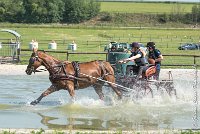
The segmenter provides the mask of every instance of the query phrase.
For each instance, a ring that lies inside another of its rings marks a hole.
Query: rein
[[[80,73],[80,74],[85,76],[88,77],[95,79],[99,81],[107,83],[112,84],[123,89],[120,89],[126,92],[132,91],[132,89],[118,84],[104,80],[103,79],[94,77],[83,73]],[[88,80],[88,82],[89,82],[89,81]],[[96,82],[96,84],[97,84],[97,83]]]
[[[49,78],[53,80],[68,80],[72,79],[71,76],[72,75],[68,75],[65,69],[65,65],[67,64],[62,63],[61,64],[51,67],[49,70],[53,71],[49,73],[51,74],[50,75]],[[55,68],[59,68],[57,69],[55,71]]]
[[[105,67],[100,60],[99,63],[99,65],[103,74],[102,76],[98,78],[82,73],[80,73],[79,63],[77,62],[72,62],[72,65],[74,69],[75,74],[67,74],[65,67],[67,63],[63,63],[57,64],[53,66],[51,66],[43,61],[41,58],[40,59],[37,53],[36,54],[34,58],[36,58],[33,60],[38,60],[38,61],[43,63],[43,64],[46,68],[47,69],[43,69],[35,70],[35,72],[41,72],[46,71],[48,70],[50,74],[49,77],[49,78],[51,81],[58,80],[73,80],[74,82],[74,86],[77,87],[78,87],[78,82],[77,80],[83,81],[89,83],[94,86],[95,85],[102,85],[99,83],[93,83],[89,81],[79,77],[79,75],[82,75],[90,78],[95,79],[98,81],[100,81],[108,84],[112,84],[118,87],[120,87],[121,90],[128,92],[132,90],[132,89],[125,87],[121,85],[104,80],[103,79],[106,75],[110,75],[105,68]]]
[[[76,81],[78,80],[93,84],[94,85],[102,85],[98,83],[92,83],[89,81],[78,77],[78,74],[81,75],[94,79],[98,80],[99,81],[104,82],[108,84],[112,84],[118,87],[120,87],[121,90],[128,92],[133,89],[128,88],[118,84],[107,81],[102,79],[102,77],[97,78],[86,74],[80,72],[80,69],[79,72],[75,73],[75,75],[71,74],[67,74],[64,67],[66,65],[64,64],[60,64],[62,65],[57,65],[50,68],[52,68],[59,67],[64,70],[64,74],[53,74],[49,77],[55,80],[76,80]],[[36,72],[40,72],[47,71],[47,69],[39,69],[41,70],[36,70]],[[104,78],[106,75],[110,75],[108,74],[103,74]],[[103,85],[106,86],[108,85]],[[105,71],[104,69],[103,71]]]
[[[46,69],[38,69],[40,70],[35,70],[35,72],[43,72],[48,70]]]

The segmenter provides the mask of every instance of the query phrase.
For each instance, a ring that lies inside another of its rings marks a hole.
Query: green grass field
[[[200,30],[196,29],[119,29],[100,29],[102,28],[96,29],[80,29],[82,28],[77,29],[69,28],[65,27],[61,28],[29,27],[30,28],[11,28],[22,35],[22,43],[21,45],[22,49],[29,49],[29,44],[32,39],[36,39],[39,43],[39,49],[45,50],[49,50],[48,47],[48,43],[52,40],[56,40],[58,45],[57,51],[58,50],[71,52],[71,50],[67,50],[68,46],[74,39],[78,46],[76,53],[77,52],[104,52],[104,46],[111,41],[124,42],[132,43],[130,42],[142,42],[145,46],[148,41],[152,41],[156,42],[156,46],[160,49],[163,55],[168,54],[177,54],[200,55],[200,50],[187,50],[189,51],[178,50],[178,46],[182,43],[191,42],[197,43],[200,39]],[[105,55],[69,55],[69,60],[88,61],[96,59],[105,59]],[[170,58],[172,57],[167,57],[165,61],[168,64],[180,62],[181,63],[191,64],[193,61],[192,57],[186,60],[182,57]],[[31,52],[22,52],[22,60],[28,60],[30,56]],[[56,57],[63,60],[66,59],[66,54],[59,54],[51,53]],[[0,37],[7,38],[13,37],[7,33],[0,32]]]
[[[31,28],[11,28],[21,34],[22,44],[22,49],[28,49],[30,43],[32,39],[39,41],[39,49],[48,49],[48,43],[52,40],[56,40],[58,44],[58,50],[66,50],[68,44],[69,44],[74,40],[78,45],[78,52],[102,52],[105,45],[111,41],[124,42],[132,43],[130,42],[140,42],[145,44],[149,41],[153,41],[156,42],[158,48],[164,51],[165,54],[169,53],[174,54],[178,53],[182,54],[186,53],[178,50],[177,47],[180,46],[180,43],[185,43],[189,42],[198,43],[200,40],[200,34],[199,36],[200,30],[198,29],[142,29],[100,29],[102,28],[96,29],[74,29],[66,27],[60,28],[48,28],[42,27],[44,28],[29,27]],[[0,32],[0,39],[5,38],[15,38],[9,34],[4,32]],[[193,52],[193,54],[199,54],[198,50]]]
[[[187,13],[191,12],[191,10],[194,5],[193,3],[146,3],[128,2],[101,2],[101,11],[110,12],[128,13],[163,13],[168,13],[177,12],[181,13],[182,12]]]

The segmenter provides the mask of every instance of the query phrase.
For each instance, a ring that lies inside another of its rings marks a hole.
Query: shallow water
[[[116,96],[111,89],[104,87],[105,101],[98,100],[98,97],[93,88],[89,88],[80,90],[76,90],[76,100],[72,104],[72,102],[67,91],[62,90],[54,93],[42,99],[42,100],[38,105],[34,106],[30,105],[30,102],[37,98],[40,94],[50,86],[50,83],[47,76],[35,75],[30,76],[22,75],[21,76],[1,75],[0,78],[0,128],[32,128],[55,129],[84,129],[107,130],[142,130],[173,129],[180,129],[200,128],[200,121],[199,116],[200,108],[199,103],[195,106],[194,98],[193,80],[185,80],[180,78],[174,80],[175,86],[177,90],[177,98],[173,97],[172,98],[167,95],[155,94],[154,98],[146,98],[137,101],[127,97],[122,100],[118,100]],[[200,86],[198,83],[198,89]],[[198,92],[198,97],[200,96]]]

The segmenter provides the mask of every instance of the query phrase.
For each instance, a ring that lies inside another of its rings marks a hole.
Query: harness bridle
[[[47,63],[46,65],[44,61],[43,63],[43,61],[40,57],[39,59],[38,52],[34,52],[29,60],[29,64],[27,68],[29,68],[31,72],[35,72],[33,73],[38,72],[47,71],[50,67],[50,65],[49,67]],[[41,62],[40,63],[40,64],[45,66],[47,68],[45,69],[36,70],[34,66],[35,61]]]
[[[27,71],[31,72],[34,72],[35,73],[34,65],[35,61],[39,61],[40,63],[37,53],[33,53],[32,55],[34,54],[35,56],[31,56],[31,58],[29,60],[29,66],[28,64],[27,68],[31,69],[26,71],[29,72]]]

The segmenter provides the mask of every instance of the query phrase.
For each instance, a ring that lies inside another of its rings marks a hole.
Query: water
[[[199,113],[200,106],[195,106],[193,101],[194,99],[193,80],[175,79],[175,86],[177,90],[178,98],[171,98],[166,95],[157,95],[153,98],[146,98],[136,101],[132,101],[132,99],[126,98],[122,100],[118,100],[115,94],[110,89],[105,87],[103,91],[105,94],[105,101],[99,100],[97,95],[93,89],[91,88],[76,90],[76,99],[73,104],[67,91],[62,90],[54,93],[42,99],[42,100],[38,105],[34,106],[30,105],[30,102],[37,98],[40,94],[50,86],[50,83],[47,76],[35,75],[29,76],[23,75],[19,76],[11,75],[0,75],[0,128],[32,128],[55,129],[84,129],[107,130],[147,130],[170,129],[186,129],[195,128],[194,123],[200,128],[200,118],[195,123],[194,117],[198,117],[194,113],[195,107]]]

